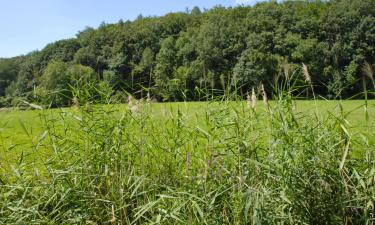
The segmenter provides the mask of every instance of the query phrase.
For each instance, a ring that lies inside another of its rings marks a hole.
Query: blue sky
[[[112,23],[121,20],[133,20],[140,14],[145,16],[152,15],[162,15],[170,12],[183,11],[187,8],[192,8],[198,5],[201,9],[206,8],[210,8],[216,5],[230,6],[234,6],[238,4],[253,4],[259,0],[0,0],[0,57],[10,57],[28,53],[34,50],[41,49],[47,44],[62,39],[74,37],[78,31],[83,30],[86,26],[97,27],[101,22]]]

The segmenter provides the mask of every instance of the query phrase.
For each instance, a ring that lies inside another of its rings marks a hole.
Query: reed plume
[[[307,67],[304,63],[302,63],[303,75],[304,73],[305,81],[309,84],[310,84],[311,89],[313,94],[314,99],[316,99],[314,90],[311,77]]]
[[[109,222],[113,224],[117,223],[116,222],[116,219],[115,214],[114,205],[112,205],[112,212],[111,210],[112,214],[112,217],[110,221]]]
[[[247,92],[247,103],[248,107],[251,107],[252,106],[252,102],[250,94]]]
[[[369,64],[366,60],[365,62],[362,69],[363,74],[369,78],[370,78],[371,81],[375,89],[374,75],[374,71],[371,65],[372,64]]]
[[[303,71],[305,79],[305,80],[307,83],[312,84],[311,76],[310,75],[307,67],[303,62],[302,64]]]
[[[251,103],[252,103],[251,106],[253,109],[256,107],[257,99],[255,92],[254,87],[252,88]]]
[[[130,107],[132,107],[134,103],[133,98],[130,94],[127,99],[128,105]]]
[[[317,105],[316,98],[313,86],[311,77],[307,67],[304,63],[302,63],[303,75],[304,73],[305,80],[310,86],[311,90],[313,94],[313,98],[315,103],[315,108],[317,116],[318,114],[318,109]]]
[[[78,98],[76,97],[75,96],[72,100],[73,104],[73,107],[78,108],[80,108],[80,103]]]
[[[269,106],[268,103],[268,99],[267,94],[265,90],[265,88],[262,82],[261,84],[261,88],[262,92],[263,100],[264,105],[267,107]]]
[[[291,64],[289,64],[287,59],[285,57],[282,63],[281,62],[281,67],[284,73],[285,78],[288,80],[290,76],[290,74],[289,74],[291,70]]]

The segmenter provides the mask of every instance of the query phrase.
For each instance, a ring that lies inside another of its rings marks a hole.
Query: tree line
[[[363,89],[374,90],[373,71],[375,64],[375,0],[342,0],[318,1],[285,1],[281,3],[274,1],[259,3],[254,6],[223,7],[219,6],[203,11],[197,7],[183,12],[172,13],[159,17],[146,17],[140,16],[134,21],[120,21],[114,24],[102,24],[96,29],[88,27],[77,34],[75,38],[59,41],[49,44],[41,50],[17,57],[0,60],[0,106],[14,105],[21,101],[34,102],[56,106],[70,105],[74,96],[74,87],[89,82],[113,88],[113,95],[128,93],[140,98],[148,94],[162,101],[201,100],[202,89],[206,95],[216,96],[235,91],[242,93],[262,83],[271,91],[277,76],[303,76],[302,63],[308,68],[316,94],[322,97],[332,99],[337,98],[362,97]]]

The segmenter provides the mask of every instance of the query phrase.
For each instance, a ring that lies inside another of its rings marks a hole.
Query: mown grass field
[[[39,110],[8,110],[0,111],[0,126],[2,146],[3,151],[8,149],[19,148],[24,145],[29,145],[31,140],[38,141],[46,129],[45,124],[45,116],[50,117],[59,118],[59,115],[66,113],[78,114],[77,110],[73,108],[61,108],[41,111]],[[349,123],[349,127],[354,131],[359,132],[370,132],[375,130],[375,100],[368,101],[368,118],[366,121],[365,100],[347,100],[341,102],[346,118]],[[153,114],[156,119],[172,117],[179,110],[187,116],[190,117],[190,121],[200,125],[208,109],[213,105],[221,103],[192,102],[187,103],[153,103],[148,110]],[[338,116],[340,115],[339,101],[327,101],[321,100],[316,102],[318,109],[318,114],[324,117],[330,114]],[[313,115],[316,112],[315,101],[300,101],[294,102],[296,106],[295,110],[301,112]],[[120,113],[128,109],[127,104],[119,104],[105,107],[112,108]],[[239,109],[244,109],[246,102],[233,102],[233,105],[237,105]],[[258,103],[258,111],[261,115],[265,110],[262,103]],[[375,142],[375,135],[370,135],[371,142]],[[70,122],[74,124],[75,120]]]
[[[271,102],[268,109],[260,101],[254,111],[244,102],[225,101],[220,102],[164,103],[139,104],[131,111],[127,104],[104,105],[91,105],[90,107],[19,111],[13,110],[0,112],[0,224],[194,224],[272,224],[276,223],[295,224],[340,224],[344,222],[358,224],[370,224],[374,221],[375,183],[375,100],[368,101],[365,111],[365,101],[292,101],[283,99]]]

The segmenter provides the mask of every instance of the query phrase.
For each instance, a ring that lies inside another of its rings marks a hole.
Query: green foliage
[[[96,68],[97,64],[97,59],[95,53],[93,52],[88,48],[80,48],[77,52],[74,57],[74,61],[77,63],[87,66],[91,66],[92,68]]]
[[[73,83],[79,80],[86,81],[84,82],[94,81],[99,78],[98,77],[98,76],[92,68],[87,66],[84,66],[80,64],[69,64],[66,73],[71,83],[72,81]]]
[[[160,50],[156,57],[155,76],[154,74],[155,85],[159,94],[164,98],[162,99],[168,100],[169,96],[168,89],[169,84],[169,80],[172,78],[175,65],[176,55],[175,47],[175,42],[173,38],[174,37],[170,37],[168,38],[167,38],[162,41]]]
[[[294,101],[290,89],[278,90],[276,100],[266,107],[249,108],[244,102],[224,101],[185,103],[146,103],[112,104],[113,89],[104,82],[85,82],[73,89],[74,95],[78,100],[75,107],[46,110],[0,112],[0,154],[0,224],[221,224],[363,224],[370,225],[375,218],[374,203],[375,196],[374,125],[375,101],[317,101],[315,111],[313,101]],[[368,104],[370,118],[363,117],[364,105]],[[287,86],[293,83],[287,80]]]
[[[59,61],[68,62],[73,60],[74,58],[75,53],[80,49],[80,44],[79,44],[77,39],[66,39],[68,40],[63,40],[55,42],[56,43],[48,44],[39,54],[40,60],[43,68],[45,68],[50,61]]]
[[[276,68],[282,68],[282,59],[275,64],[275,58],[284,59],[294,65],[307,64],[316,94],[323,97],[336,98],[362,97],[362,66],[366,62],[371,65],[375,64],[375,25],[374,12],[375,4],[373,0],[333,0],[331,1],[284,1],[280,3],[274,1],[258,3],[254,6],[242,6],[227,8],[219,6],[203,11],[196,7],[184,13],[170,13],[160,17],[149,17],[141,16],[134,21],[120,21],[114,24],[103,23],[96,29],[89,27],[78,33],[76,38],[58,41],[48,45],[40,51],[33,52],[25,56],[8,59],[0,59],[0,95],[9,99],[18,98],[28,98],[34,90],[49,64],[55,60],[70,64],[78,64],[92,68],[98,76],[92,79],[106,80],[118,91],[126,91],[137,97],[144,96],[144,91],[151,92],[158,99],[171,101],[184,99],[191,100],[201,100],[195,94],[197,89],[203,90],[212,97],[222,94],[228,90],[230,83],[235,80],[246,89],[263,80],[268,90],[278,72]],[[367,88],[372,88],[371,82],[367,82]],[[370,92],[370,98],[375,96]]]
[[[249,49],[242,54],[238,62],[233,71],[234,72],[234,76],[232,81],[232,85],[245,90],[250,90],[250,87],[258,86],[260,82],[266,83],[271,80],[272,80],[273,76],[277,71],[278,61],[276,57],[271,54],[267,53],[263,53],[256,50],[251,50]]]
[[[201,11],[199,7],[195,6],[191,11],[191,15],[196,16],[200,15],[201,13]]]
[[[4,96],[5,95],[5,91],[6,89],[11,83],[13,81],[17,78],[17,74],[19,70],[20,64],[20,60],[21,62],[22,58],[16,58],[14,59],[6,59],[0,60],[0,96]]]
[[[85,83],[91,82],[95,82],[99,77],[91,67],[85,66],[78,64],[73,64],[65,63],[61,61],[53,61],[49,63],[40,79],[40,84],[33,92],[34,97],[33,101],[35,101],[45,105],[60,106],[70,105],[73,97],[72,88],[80,86],[82,87]],[[112,82],[109,79],[108,82]]]
[[[49,102],[56,105],[61,106],[66,105],[70,99],[68,87],[69,89],[70,78],[67,72],[68,66],[67,64],[61,61],[51,61],[46,68],[40,80],[39,88],[41,89],[39,93],[42,94],[41,98],[46,100],[45,104]]]

